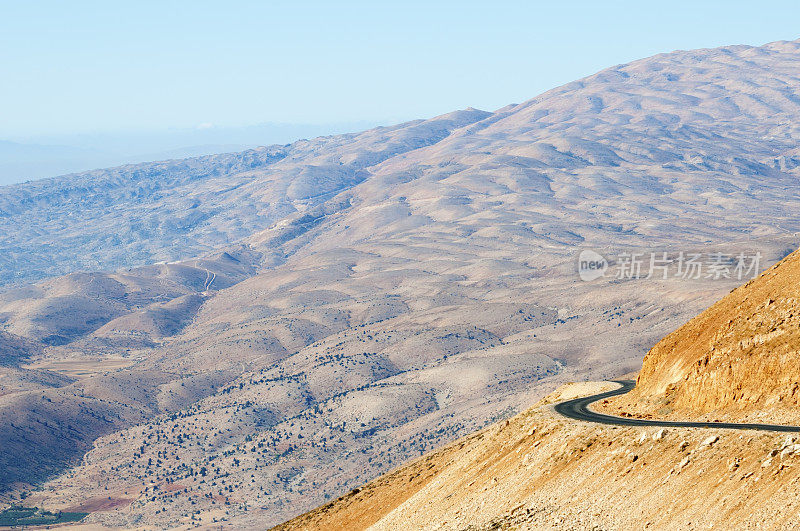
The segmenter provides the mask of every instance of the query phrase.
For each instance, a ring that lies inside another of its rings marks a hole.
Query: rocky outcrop
[[[683,411],[692,414],[739,414],[779,408],[781,415],[800,415],[791,411],[800,405],[800,251],[793,253],[755,279],[738,288],[658,343],[646,356],[634,391],[614,402],[620,407],[627,407],[636,412],[653,414]]]

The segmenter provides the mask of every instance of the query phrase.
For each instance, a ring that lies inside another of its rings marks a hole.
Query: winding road
[[[572,419],[603,424],[626,426],[671,427],[700,428],[717,428],[743,430],[755,430],[785,432],[800,432],[800,426],[764,424],[716,422],[668,421],[613,416],[595,412],[589,409],[589,404],[611,397],[627,393],[635,387],[635,382],[631,380],[618,380],[614,382],[620,384],[620,388],[590,396],[570,400],[559,403],[554,406],[555,412]]]

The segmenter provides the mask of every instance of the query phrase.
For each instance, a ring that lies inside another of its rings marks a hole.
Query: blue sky
[[[0,139],[106,131],[126,131],[215,126],[234,127],[262,123],[392,122],[412,118],[430,116],[469,106],[490,110],[533,97],[545,90],[609,66],[665,51],[730,44],[756,44],[800,37],[800,7],[794,2],[644,2],[395,2],[243,2],[163,1],[156,2],[0,1]]]

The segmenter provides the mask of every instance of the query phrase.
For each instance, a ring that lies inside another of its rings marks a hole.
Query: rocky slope
[[[182,210],[183,195],[198,193],[215,204],[214,220],[160,240],[147,231],[146,254],[195,252],[234,236],[208,237],[214,223],[242,224],[244,239],[199,258],[108,273],[71,275],[4,293],[0,306],[4,329],[14,340],[37,342],[42,352],[25,357],[7,372],[17,390],[0,398],[0,431],[8,473],[0,478],[10,497],[47,474],[72,465],[34,495],[51,507],[93,507],[92,523],[169,527],[192,517],[226,518],[259,509],[260,525],[277,523],[336,496],[413,457],[521,409],[567,380],[608,377],[640,367],[643,351],[741,282],[736,278],[612,278],[581,282],[574,271],[578,250],[592,247],[612,257],[622,251],[726,253],[761,251],[765,268],[798,247],[797,139],[799,42],[667,54],[610,69],[492,114],[469,110],[392,128],[293,144],[288,155],[253,173],[239,167],[185,180],[157,192],[164,202],[130,202],[97,218],[115,228],[114,216],[141,218],[152,206],[160,215]],[[251,205],[259,197],[272,205],[292,205],[275,219]],[[119,191],[140,177],[121,179]],[[109,248],[94,236],[88,238],[101,250]]]
[[[624,397],[613,400],[613,407],[633,413],[656,409],[662,415],[710,415],[721,418],[762,418],[766,411],[775,419],[795,423],[800,422],[800,380],[800,312],[798,308],[800,297],[800,252],[795,252],[754,280],[737,289],[658,343],[645,357],[635,391]]]
[[[435,529],[482,530],[505,529],[602,530],[643,529],[791,529],[799,518],[800,495],[795,485],[800,481],[800,447],[796,437],[762,432],[736,432],[725,430],[623,428],[578,423],[555,416],[548,402],[599,391],[602,385],[581,385],[582,389],[565,388],[519,415],[461,439],[355,489],[343,497],[277,527],[281,530]],[[239,516],[232,525],[248,526],[259,520],[257,514]]]

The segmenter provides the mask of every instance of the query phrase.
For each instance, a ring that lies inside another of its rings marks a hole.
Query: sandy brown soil
[[[348,495],[285,524],[277,529],[622,529],[756,529],[789,529],[800,519],[800,448],[796,437],[762,432],[738,432],[729,430],[628,428],[583,424],[556,417],[548,405],[551,400],[579,393],[560,391],[524,413],[453,443],[359,488]],[[583,388],[589,393],[595,392],[598,384]]]
[[[646,356],[634,391],[600,405],[605,411],[671,418],[686,416],[723,420],[742,420],[790,424],[800,424],[800,292],[800,252],[795,252],[754,280],[734,290],[728,295],[658,343]]]

